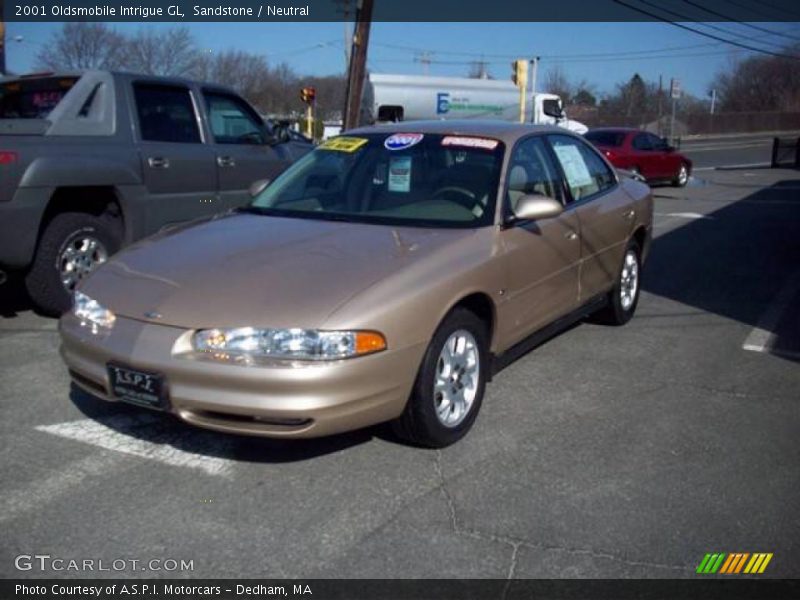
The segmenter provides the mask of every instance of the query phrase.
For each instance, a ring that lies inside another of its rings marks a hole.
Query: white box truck
[[[497,119],[509,121],[519,121],[519,89],[510,81],[470,78],[441,77],[383,74],[369,74],[369,86],[372,97],[372,116],[378,122],[387,122],[407,120],[448,119]],[[547,93],[534,93],[526,96],[526,122],[560,126],[580,134],[585,133],[588,129],[584,124],[568,118],[564,111],[561,99],[558,95]]]

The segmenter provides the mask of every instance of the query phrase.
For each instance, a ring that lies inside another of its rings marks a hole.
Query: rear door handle
[[[574,231],[570,231],[565,234],[565,238],[568,240],[573,241],[578,239],[578,234]]]
[[[230,156],[217,156],[217,164],[221,167],[235,167],[235,160]]]
[[[633,210],[631,210],[623,214],[623,216],[627,219],[632,219],[635,215],[635,211]]]
[[[168,168],[170,163],[168,159],[163,157],[148,157],[148,163],[151,168],[159,168],[164,169]]]

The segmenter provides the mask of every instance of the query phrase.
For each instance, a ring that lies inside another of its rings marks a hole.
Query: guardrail
[[[800,137],[793,139],[783,139],[776,137],[773,140],[771,160],[771,168],[789,167],[800,168]]]

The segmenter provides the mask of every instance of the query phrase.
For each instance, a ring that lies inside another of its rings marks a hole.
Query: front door
[[[135,83],[133,87],[139,134],[139,150],[144,182],[149,197],[145,208],[147,233],[151,233],[166,225],[195,218],[214,211],[216,204],[217,185],[213,150],[202,142],[195,106],[189,89],[181,86],[144,83]]]
[[[621,188],[613,171],[594,148],[584,141],[573,136],[549,135],[548,139],[564,174],[569,194],[566,213],[576,215],[580,224],[581,244],[580,277],[580,302],[584,303],[592,298],[609,290],[615,281],[619,271],[626,243],[630,237],[635,219],[631,200]]]
[[[499,319],[500,334],[509,347],[553,320],[570,312],[578,306],[578,268],[580,257],[580,241],[579,222],[576,214],[565,213],[556,218],[511,222],[502,231],[500,236],[507,272],[508,289],[504,310],[506,318]],[[507,170],[505,215],[510,218],[516,202],[525,194],[540,194],[564,201],[563,187],[557,170],[551,159],[543,136],[534,136],[521,141],[513,151]]]
[[[204,90],[203,93],[213,141],[219,185],[219,200],[222,208],[231,208],[245,205],[251,200],[248,189],[253,182],[263,179],[273,179],[288,166],[289,160],[282,154],[278,154],[274,146],[268,145],[269,135],[262,120],[246,102],[236,96],[218,91]]]

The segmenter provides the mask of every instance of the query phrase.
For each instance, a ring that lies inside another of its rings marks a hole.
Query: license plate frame
[[[168,392],[166,379],[163,374],[131,367],[119,363],[109,362],[107,366],[110,393],[113,398],[134,405],[161,411],[169,410]]]

